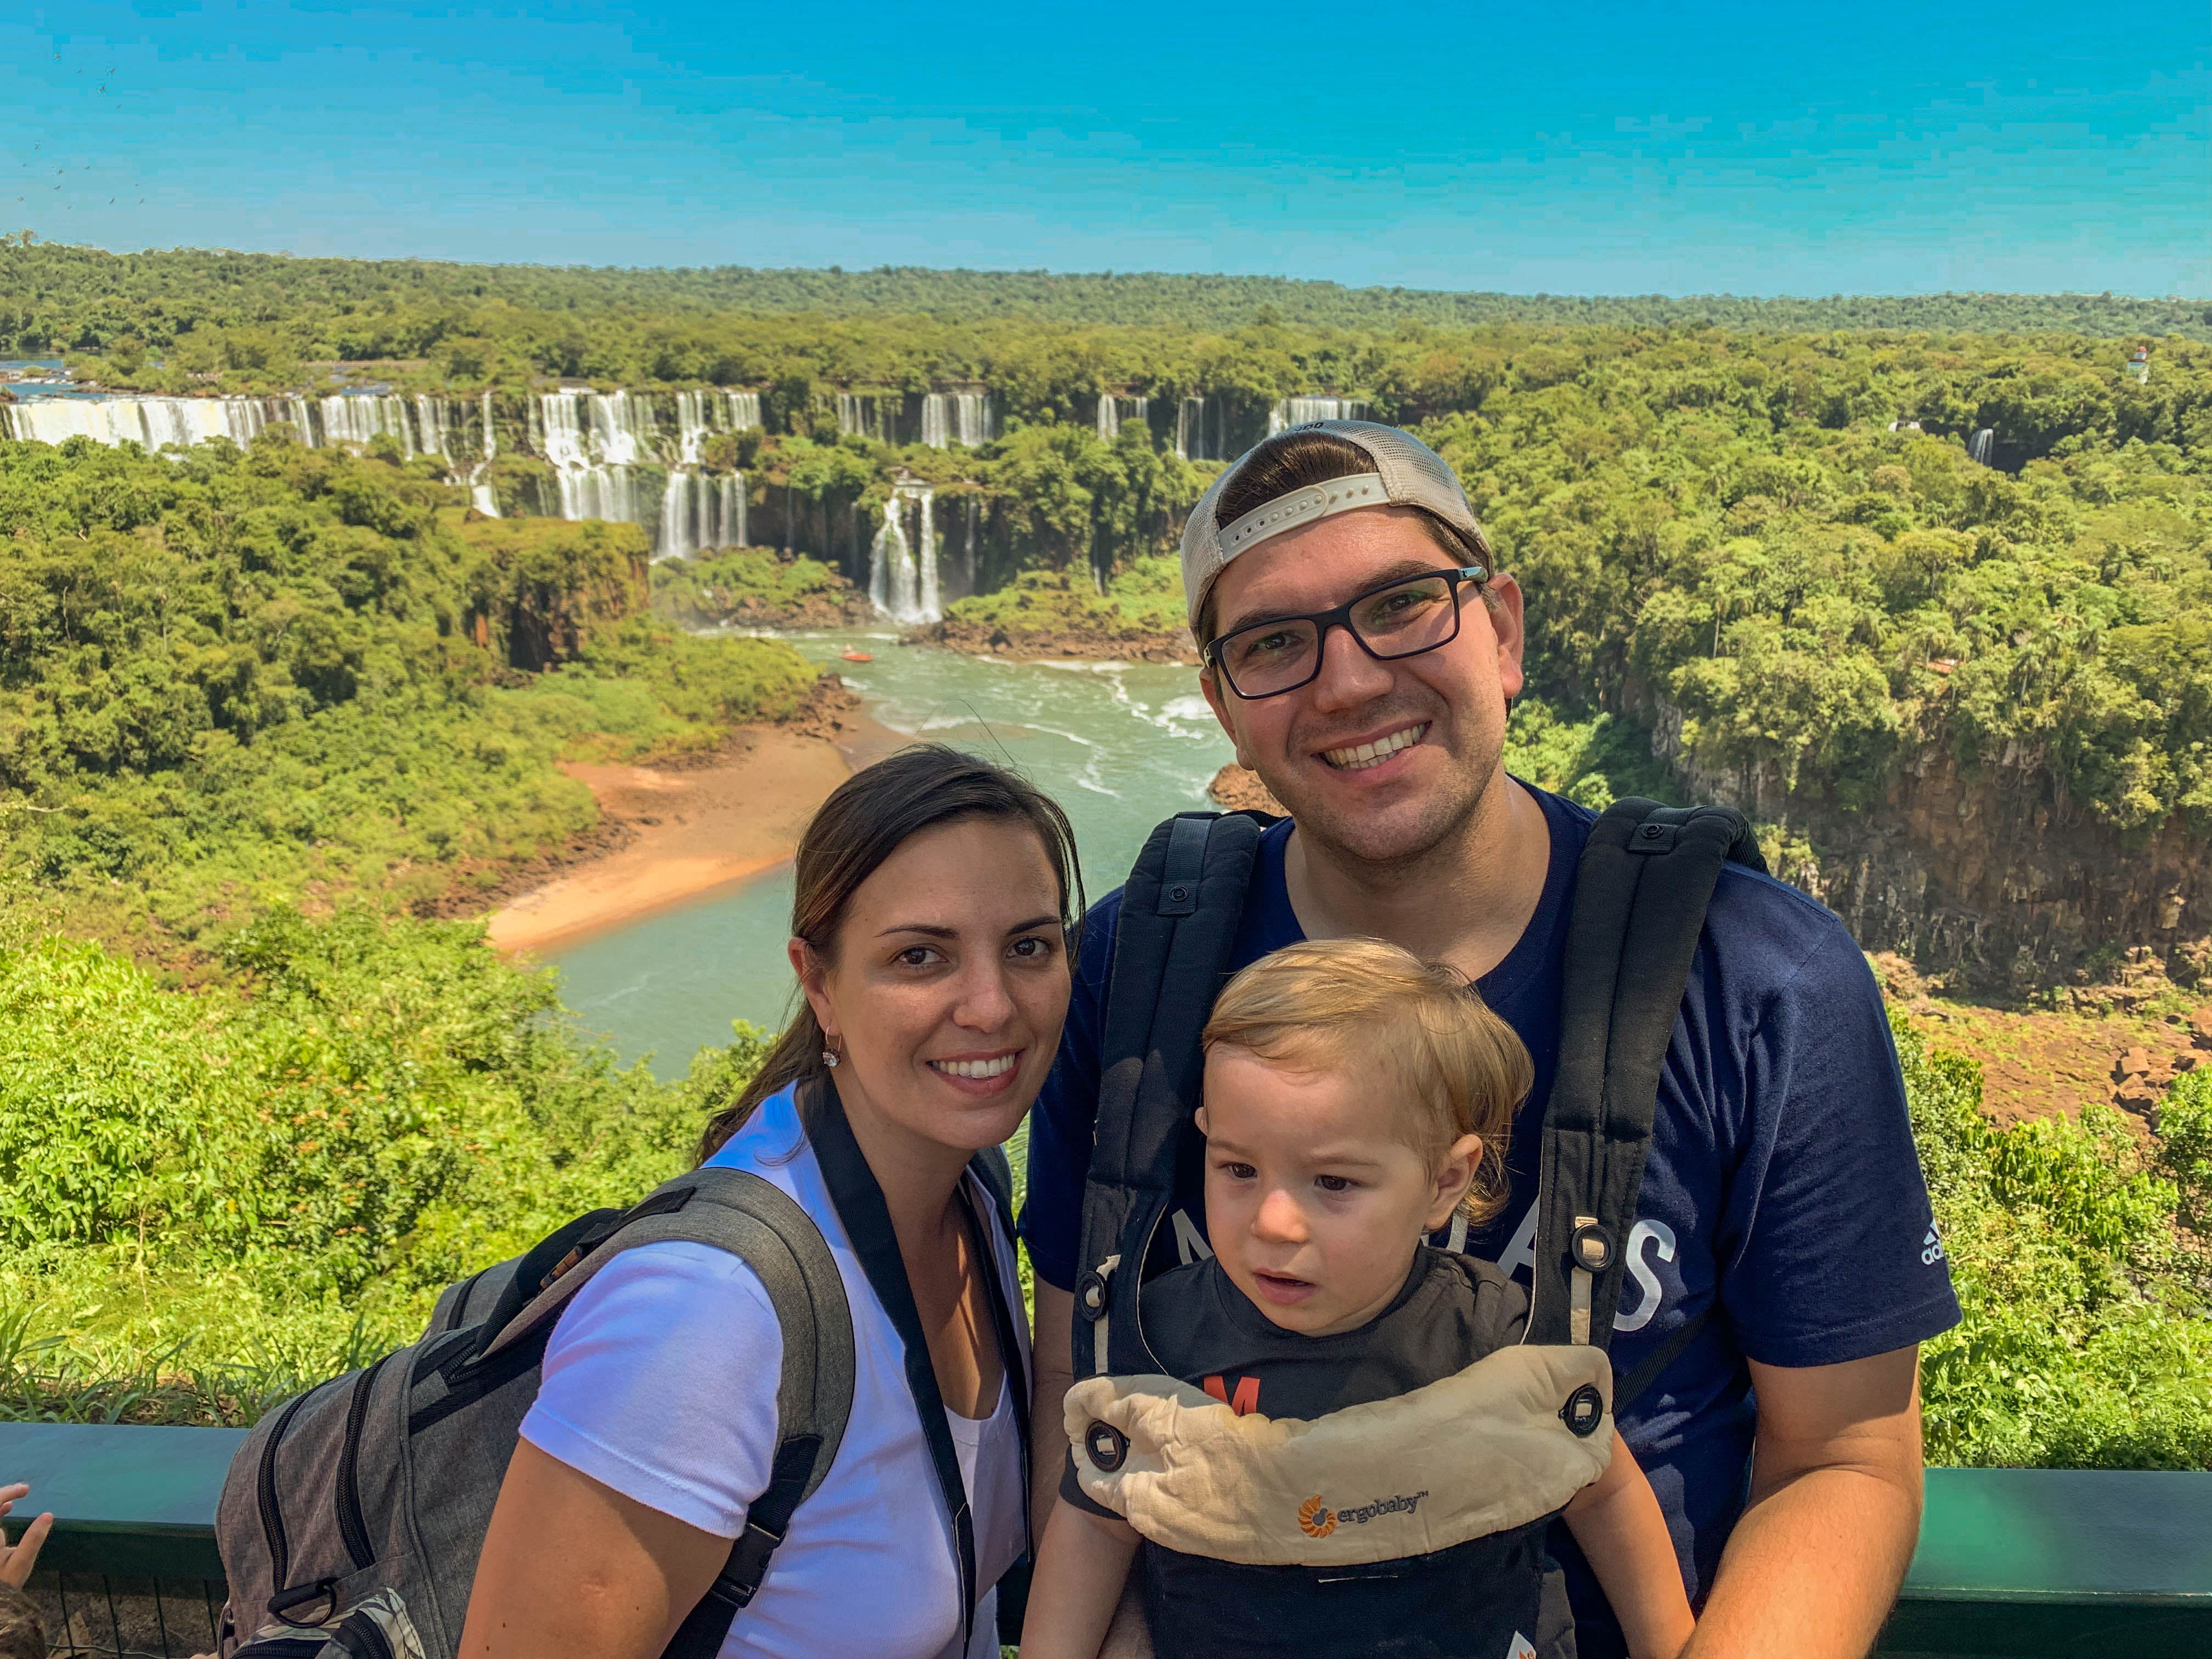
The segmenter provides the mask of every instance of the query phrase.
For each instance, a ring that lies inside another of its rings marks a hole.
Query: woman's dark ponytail
[[[796,854],[791,936],[805,941],[824,965],[834,965],[839,930],[854,893],[906,841],[923,830],[950,823],[981,819],[1025,821],[1035,830],[1057,878],[1061,909],[1071,944],[1085,907],[1073,833],[1063,811],[1048,795],[1008,770],[941,744],[918,744],[902,750],[849,777],[823,802],[805,831]],[[714,1156],[763,1101],[787,1087],[826,1076],[823,1034],[810,1003],[799,994],[791,1018],[735,1103],[712,1116],[701,1139],[699,1162]]]

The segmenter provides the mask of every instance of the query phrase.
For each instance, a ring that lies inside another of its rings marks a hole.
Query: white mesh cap
[[[1251,459],[1251,452],[1225,470],[1207,489],[1188,519],[1180,546],[1189,623],[1194,634],[1206,595],[1230,560],[1272,537],[1342,512],[1392,505],[1422,508],[1449,526],[1468,545],[1470,562],[1489,571],[1494,559],[1486,533],[1474,516],[1458,478],[1446,462],[1422,442],[1400,428],[1370,422],[1329,420],[1290,428],[1290,433],[1326,433],[1353,444],[1371,458],[1373,471],[1296,489],[1259,506],[1225,527],[1217,525],[1218,501]]]

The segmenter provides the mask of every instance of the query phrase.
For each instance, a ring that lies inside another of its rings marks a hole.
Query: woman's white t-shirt
[[[726,1539],[741,1533],[749,1504],[766,1488],[776,1442],[781,1336],[765,1290],[743,1261],[711,1246],[667,1241],[626,1250],[586,1285],[562,1313],[545,1351],[541,1391],[520,1427],[521,1436],[544,1453],[649,1507]],[[734,1619],[721,1659],[962,1659],[960,1589],[950,1523],[904,1371],[903,1346],[848,1241],[788,1090],[770,1097],[709,1163],[757,1174],[787,1193],[818,1224],[842,1273],[855,1328],[856,1387],[848,1425],[824,1483],[799,1506],[754,1601]],[[980,1601],[966,1659],[996,1656],[995,1595],[983,1593],[1023,1553],[1024,1476],[1011,1380],[987,1420],[948,1414],[972,1513]],[[971,1197],[993,1229],[1002,1289],[1011,1308],[1020,1306],[1012,1243],[988,1196],[971,1181]]]

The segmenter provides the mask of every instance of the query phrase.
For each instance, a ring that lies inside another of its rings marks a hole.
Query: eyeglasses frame
[[[1401,660],[1437,649],[1455,641],[1461,628],[1460,586],[1472,583],[1479,591],[1491,573],[1483,566],[1468,566],[1423,571],[1387,580],[1355,594],[1341,605],[1324,612],[1289,614],[1260,619],[1217,636],[1206,644],[1200,655],[1206,665],[1218,672],[1231,692],[1242,701],[1258,701],[1303,689],[1318,678],[1324,662],[1330,630],[1340,626],[1371,659],[1380,662]],[[1450,579],[1453,613],[1452,631],[1443,638],[1407,652],[1385,655],[1369,644],[1351,621],[1352,610],[1365,599],[1401,586],[1437,577]],[[1316,624],[1317,635],[1313,669],[1302,681],[1270,691],[1248,695],[1237,686],[1234,677],[1220,657],[1221,647],[1230,640],[1247,631],[1301,621]]]

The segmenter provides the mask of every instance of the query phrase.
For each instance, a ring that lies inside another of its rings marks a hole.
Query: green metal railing
[[[1877,1652],[1906,1659],[2212,1659],[2212,1474],[2067,1471],[1930,1469],[1923,1531],[1905,1586]],[[46,1606],[56,1654],[177,1659],[210,1649],[224,1586],[212,1530],[218,1493],[242,1431],[0,1424],[0,1480],[30,1480],[33,1498],[6,1522],[11,1537],[40,1509],[57,1516],[33,1588]]]

